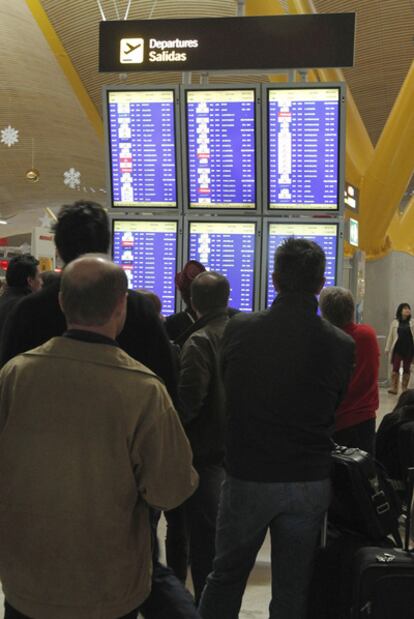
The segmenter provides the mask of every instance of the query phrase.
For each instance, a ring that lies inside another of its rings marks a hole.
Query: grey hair
[[[354,319],[355,306],[352,294],[349,290],[341,287],[325,287],[320,294],[319,302],[322,316],[337,327],[342,328]]]

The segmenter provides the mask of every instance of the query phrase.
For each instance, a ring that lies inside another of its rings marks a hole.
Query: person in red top
[[[356,366],[346,394],[336,412],[336,421],[334,439],[336,443],[350,447],[357,447],[374,455],[375,446],[375,423],[376,411],[379,405],[378,378],[380,355],[376,334],[371,326],[364,324],[355,324],[354,319],[355,306],[353,297],[350,291],[339,287],[328,287],[322,290],[319,301],[322,315],[327,320],[347,333],[356,341]]]

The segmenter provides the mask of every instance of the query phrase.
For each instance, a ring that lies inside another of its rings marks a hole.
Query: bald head
[[[127,290],[127,278],[123,270],[103,256],[95,254],[86,254],[67,265],[62,276],[60,294],[60,301],[62,310],[65,315],[68,325],[85,328],[92,327],[102,327],[111,321],[118,322],[126,317],[120,315],[125,311],[125,302]]]
[[[191,302],[194,309],[198,314],[203,315],[215,310],[224,309],[227,307],[230,293],[230,287],[227,278],[218,273],[210,271],[206,271],[199,274],[193,281],[191,285]]]

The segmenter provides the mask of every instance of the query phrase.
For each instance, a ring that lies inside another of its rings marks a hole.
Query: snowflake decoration
[[[1,130],[1,137],[0,141],[9,147],[10,147],[15,144],[18,143],[19,139],[18,135],[19,131],[9,125],[9,126]]]
[[[81,173],[73,168],[68,169],[70,170],[65,171],[63,175],[64,177],[64,184],[68,186],[69,188],[74,189],[79,188],[80,184],[80,179]]]
[[[39,218],[40,226],[41,227],[45,229],[50,230],[53,220],[46,214]]]

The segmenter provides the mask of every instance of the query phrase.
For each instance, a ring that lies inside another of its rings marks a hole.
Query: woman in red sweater
[[[320,306],[323,317],[336,326],[340,328],[352,337],[356,344],[356,362],[355,369],[345,396],[336,412],[336,419],[334,439],[336,443],[350,447],[357,447],[374,455],[375,445],[375,423],[376,411],[379,405],[378,384],[378,378],[380,355],[376,334],[372,326],[354,323],[354,301],[350,291],[340,287],[326,287],[320,295]]]

